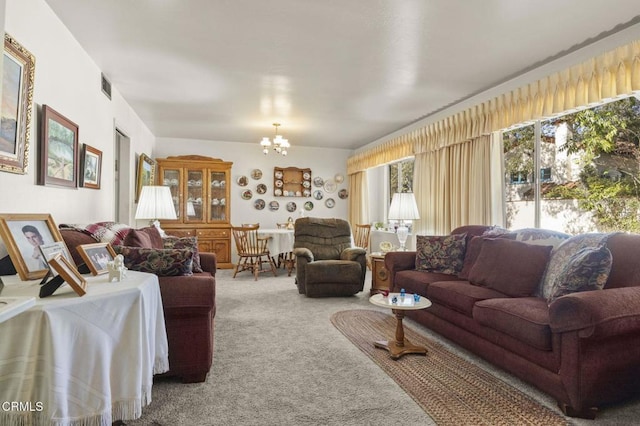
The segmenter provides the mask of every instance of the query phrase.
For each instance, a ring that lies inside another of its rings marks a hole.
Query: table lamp
[[[135,219],[146,219],[150,220],[150,225],[155,226],[163,237],[166,235],[160,227],[159,219],[177,219],[177,217],[171,193],[170,188],[166,186],[143,186],[135,215]]]
[[[407,251],[405,246],[408,235],[408,228],[405,223],[405,221],[410,220],[420,219],[420,218],[415,198],[413,193],[394,193],[389,210],[388,218],[391,220],[399,220],[400,222],[399,226],[397,229],[397,235],[400,245],[399,251]]]

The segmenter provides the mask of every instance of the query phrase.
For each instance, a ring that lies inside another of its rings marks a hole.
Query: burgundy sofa
[[[179,377],[184,383],[203,382],[212,365],[214,344],[214,319],[216,311],[215,298],[215,287],[216,257],[214,253],[199,252],[202,272],[187,276],[158,276],[162,299],[168,342],[170,371],[164,374]],[[60,232],[77,266],[84,263],[76,248],[79,245],[97,243],[91,235],[75,229],[63,228]]]
[[[432,306],[427,309],[407,312],[407,316],[554,397],[565,414],[575,417],[595,418],[597,409],[640,394],[640,270],[640,235],[618,233],[610,236],[605,243],[613,258],[610,274],[603,289],[567,294],[548,303],[547,299],[534,294],[513,297],[454,275],[416,270],[416,252],[391,252],[386,255],[385,265],[389,272],[391,287],[397,293],[402,287],[409,293],[417,293],[431,300]],[[466,234],[466,256],[471,256],[469,241],[489,229],[484,226],[465,226],[453,230],[451,234]],[[531,259],[524,258],[503,267],[512,275],[524,274]]]

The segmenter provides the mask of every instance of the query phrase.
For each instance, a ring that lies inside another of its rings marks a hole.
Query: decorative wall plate
[[[282,179],[283,175],[282,171],[276,171],[274,175],[276,179]]]
[[[262,175],[262,171],[259,169],[255,169],[251,171],[251,176],[254,180],[258,180],[261,179]]]
[[[318,187],[322,187],[324,184],[324,180],[320,177],[318,176],[313,179],[314,186]]]
[[[324,196],[323,192],[320,190],[316,190],[315,192],[314,190],[313,197],[317,200],[322,200]]]
[[[339,184],[343,182],[344,180],[344,176],[341,174],[336,174],[334,177],[335,182]]]
[[[341,189],[338,193],[338,195],[340,199],[344,199],[348,198],[348,190],[346,189]]]
[[[286,210],[289,212],[295,212],[297,208],[297,206],[295,202],[288,202],[286,206]]]
[[[311,177],[310,173],[306,172],[304,172],[303,175],[303,179],[306,180],[310,180],[311,178]]]
[[[311,187],[311,183],[312,182],[304,180],[306,181],[303,181],[303,187],[305,188],[309,188]]]
[[[264,184],[258,184],[256,190],[257,193],[260,194],[265,194],[267,191],[267,186]]]
[[[335,182],[331,179],[330,179],[324,182],[324,188],[325,192],[330,193],[334,193],[337,188],[337,186]]]
[[[329,198],[325,200],[325,206],[329,208],[333,208],[335,205],[335,200],[333,198]]]
[[[264,208],[266,204],[264,200],[262,199],[257,199],[254,201],[254,205],[255,209],[260,210],[264,209]]]
[[[238,185],[241,186],[246,186],[248,183],[248,179],[245,175],[238,177],[237,182]]]
[[[252,198],[252,194],[253,195],[251,190],[247,189],[242,192],[242,197],[244,200],[248,200]]]
[[[275,183],[276,187],[280,187],[279,188],[283,187],[283,181],[281,180],[276,180]]]
[[[275,189],[274,194],[277,196],[279,196],[283,195],[283,191],[282,190],[278,188],[279,189]]]
[[[272,211],[277,211],[279,209],[279,205],[278,201],[271,201],[269,204],[269,209]]]
[[[310,211],[313,209],[314,205],[311,201],[307,201],[306,203],[305,201],[304,208],[305,210]]]

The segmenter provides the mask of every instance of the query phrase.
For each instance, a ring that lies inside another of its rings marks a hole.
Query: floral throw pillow
[[[596,290],[601,290],[606,283],[610,273],[612,264],[612,255],[609,249],[604,245],[598,247],[586,247],[580,250],[570,257],[567,264],[563,268],[555,280],[551,289],[550,294],[547,300],[549,304],[556,299],[564,295],[577,292]]]
[[[425,270],[427,271],[453,275],[457,274],[462,270],[465,252],[466,242],[466,234],[453,234],[446,236],[422,236],[418,235],[416,238],[416,259],[415,266],[417,270]]]
[[[129,270],[152,273],[161,276],[171,276],[192,275],[193,255],[193,251],[186,249],[162,249],[144,248],[124,246],[114,246],[114,251],[118,254],[123,254],[125,265]]]
[[[188,249],[193,251],[193,272],[203,272],[201,265],[200,257],[198,247],[198,242],[197,237],[182,237],[168,236],[163,239],[163,244],[165,249]]]

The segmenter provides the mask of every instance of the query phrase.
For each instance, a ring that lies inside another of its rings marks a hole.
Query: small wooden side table
[[[384,265],[385,253],[379,252],[373,252],[370,256],[372,267],[372,278],[370,296],[386,291],[391,292],[388,272]]]

